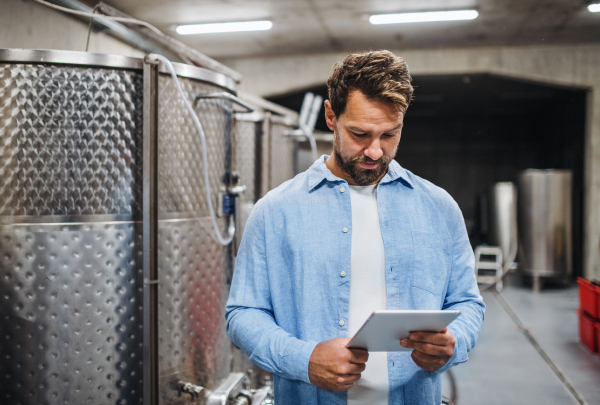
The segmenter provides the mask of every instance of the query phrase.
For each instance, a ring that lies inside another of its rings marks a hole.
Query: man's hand
[[[414,349],[411,356],[415,363],[424,370],[431,372],[435,371],[444,366],[454,353],[455,339],[449,328],[445,328],[442,332],[437,333],[433,332],[411,332],[408,339],[401,339],[401,346]]]
[[[311,383],[321,388],[334,391],[338,391],[347,390],[353,387],[355,382],[359,380],[366,366],[365,364],[368,359],[368,352],[365,350],[346,348],[346,344],[351,340],[347,338],[339,338],[320,343],[316,346],[309,360],[309,376]]]

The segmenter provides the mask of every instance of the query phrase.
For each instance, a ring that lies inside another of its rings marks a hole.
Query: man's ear
[[[335,131],[336,129],[336,125],[337,121],[335,115],[335,114],[332,109],[331,104],[329,100],[325,100],[324,104],[325,108],[325,114],[326,122],[328,127],[331,131]]]

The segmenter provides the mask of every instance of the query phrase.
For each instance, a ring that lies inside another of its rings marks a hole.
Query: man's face
[[[349,94],[345,111],[336,118],[329,101],[325,102],[327,126],[334,132],[334,142],[333,149],[335,166],[343,173],[333,173],[344,178],[351,184],[364,186],[377,183],[386,173],[390,162],[396,154],[401,135],[403,120],[403,115],[394,105],[375,100],[367,99],[362,92],[355,90]]]

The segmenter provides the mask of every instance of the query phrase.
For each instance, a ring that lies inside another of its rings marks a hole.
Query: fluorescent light
[[[176,32],[181,35],[215,33],[230,32],[253,31],[268,30],[272,28],[272,22],[266,20],[264,21],[232,22],[222,23],[213,23],[201,24],[183,25],[176,27]]]
[[[438,21],[472,20],[478,17],[478,12],[475,10],[457,10],[455,11],[421,12],[415,13],[387,14],[374,15],[370,16],[369,20],[371,24],[383,24],[408,23]]]
[[[600,3],[595,3],[588,5],[588,10],[591,12],[600,12]]]

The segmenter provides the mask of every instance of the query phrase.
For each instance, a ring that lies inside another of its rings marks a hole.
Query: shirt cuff
[[[464,338],[455,328],[449,327],[455,339],[455,344],[453,356],[450,358],[446,364],[436,371],[437,373],[441,373],[449,369],[453,366],[468,361],[468,355]]]
[[[295,380],[299,380],[304,382],[310,384],[309,374],[308,370],[309,366],[309,361],[313,351],[318,343],[313,341],[308,342],[299,340],[298,343],[298,347],[295,348],[292,354],[285,356],[282,360],[283,369],[288,376]]]

